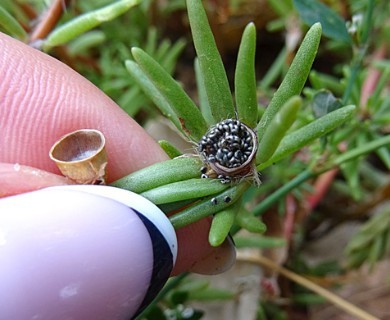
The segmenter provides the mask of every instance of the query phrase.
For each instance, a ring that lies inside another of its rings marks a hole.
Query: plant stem
[[[354,149],[344,153],[337,157],[330,163],[328,165],[326,169],[320,171],[323,172],[328,170],[332,167],[335,167],[341,165],[341,164],[356,158],[363,155],[367,154],[372,151],[379,149],[379,148],[387,145],[390,144],[390,135],[386,136],[384,136],[380,138],[370,142],[362,146],[360,146]]]
[[[54,28],[61,17],[63,12],[66,8],[70,2],[69,0],[63,1],[65,0],[54,0],[43,15],[39,22],[32,32],[29,39],[30,43],[35,41],[41,39],[45,38]]]
[[[363,320],[379,320],[379,319],[370,314],[322,287],[311,281],[289,270],[278,265],[269,259],[263,256],[249,257],[241,257],[238,254],[238,260],[246,262],[254,263],[273,270],[279,273],[285,277],[314,292],[326,299],[333,304],[346,312],[351,315]]]

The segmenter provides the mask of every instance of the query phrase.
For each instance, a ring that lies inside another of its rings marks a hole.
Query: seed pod
[[[253,130],[238,120],[232,119],[226,119],[211,127],[207,133],[201,139],[198,146],[198,151],[204,162],[215,174],[210,177],[220,177],[221,182],[226,183],[232,180],[238,180],[244,177],[248,177],[252,176],[258,182],[257,173],[254,168],[254,161],[257,150],[257,136]]]
[[[80,184],[104,184],[106,174],[105,170],[107,163],[107,155],[105,149],[105,140],[104,136],[100,131],[91,129],[82,129],[70,133],[60,138],[52,147],[49,153],[50,158],[54,161],[62,173],[63,175]]]

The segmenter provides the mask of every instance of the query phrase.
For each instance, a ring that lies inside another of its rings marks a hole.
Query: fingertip
[[[167,156],[154,140],[132,119],[106,95],[94,85],[66,65],[57,60],[10,37],[0,33],[0,43],[2,50],[0,56],[0,73],[2,77],[2,83],[0,87],[0,95],[2,99],[2,108],[0,108],[0,133],[2,137],[0,141],[0,162],[15,163],[26,165],[59,174],[59,172],[54,163],[49,159],[48,154],[51,147],[60,137],[70,132],[81,129],[98,129],[106,136],[108,157],[108,182],[118,179],[125,175],[159,161],[166,160]]]

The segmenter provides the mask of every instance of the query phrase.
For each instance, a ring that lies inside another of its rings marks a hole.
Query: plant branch
[[[49,8],[43,13],[38,24],[32,31],[29,40],[30,44],[31,43],[38,40],[43,39],[52,31],[61,17],[64,10],[67,6],[71,0],[54,0],[51,4]]]
[[[282,275],[292,281],[316,293],[335,305],[336,306],[351,315],[363,320],[379,320],[379,319],[363,310],[352,304],[326,289],[318,285],[304,277],[293,272],[285,268],[278,265],[271,260],[263,256],[259,256],[253,257],[243,256],[238,253],[237,260],[257,264],[270,269]]]

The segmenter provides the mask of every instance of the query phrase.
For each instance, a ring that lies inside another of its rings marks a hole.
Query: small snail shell
[[[155,205],[144,198],[129,191],[107,186],[85,185],[53,187],[2,199],[0,203],[0,319],[130,319],[150,302],[166,282],[169,276],[176,259],[177,247],[176,235],[168,219]]]
[[[62,173],[63,175],[80,184],[104,184],[106,174],[105,170],[107,163],[107,155],[105,149],[105,140],[104,136],[100,131],[91,129],[82,129],[70,133],[60,138],[52,147],[49,153],[50,158],[54,161]]]

